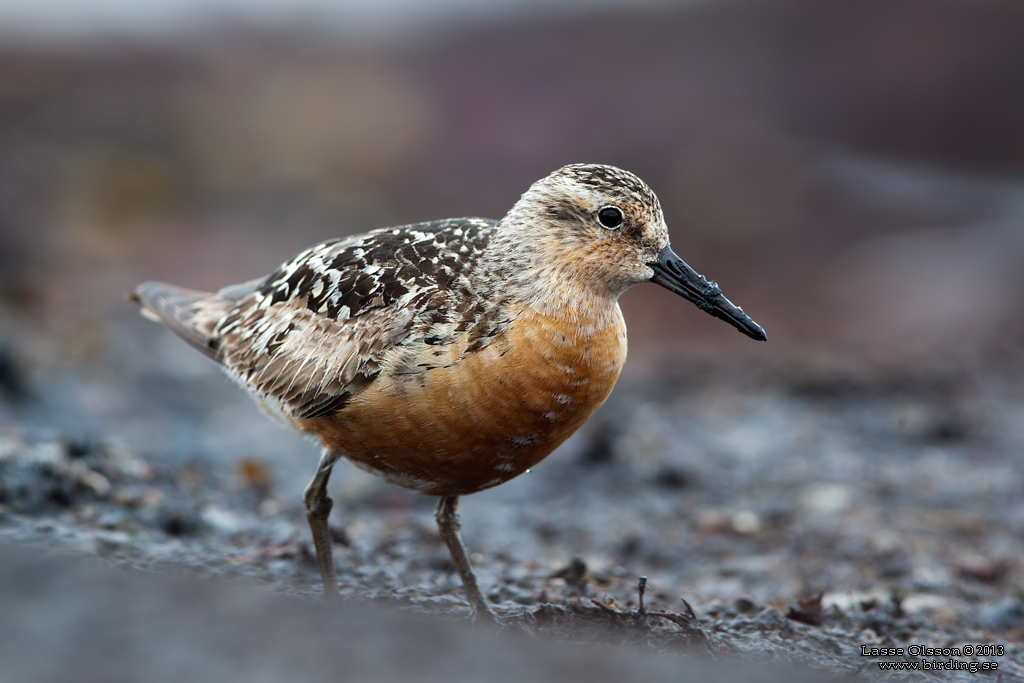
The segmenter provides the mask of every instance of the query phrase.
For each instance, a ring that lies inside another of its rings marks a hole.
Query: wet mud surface
[[[185,619],[233,619],[229,598],[179,602],[171,579],[194,578],[200,594],[243,595],[254,622],[272,624],[235,637],[252,651],[267,629],[282,629],[278,610],[292,623],[378,624],[381,639],[395,627],[420,648],[426,635],[459,641],[455,651],[474,654],[476,667],[448,680],[472,680],[481,671],[505,667],[481,652],[512,647],[539,678],[576,661],[613,661],[624,669],[598,667],[611,680],[683,666],[699,681],[705,674],[745,676],[744,666],[772,663],[786,680],[794,669],[858,679],[1016,680],[1024,676],[1024,601],[1020,590],[1024,552],[1024,426],[1019,376],[1008,371],[847,374],[834,370],[800,374],[762,368],[678,368],[659,376],[627,376],[595,418],[548,460],[514,482],[462,500],[463,535],[485,592],[504,624],[478,651],[457,576],[433,522],[433,499],[415,496],[340,464],[333,480],[335,552],[343,603],[324,608],[300,493],[316,464],[316,448],[271,422],[207,362],[166,348],[171,360],[158,369],[136,360],[130,351],[92,369],[48,370],[6,382],[0,456],[0,541],[8,558],[29,550],[50,582],[34,607],[19,587],[26,564],[6,560],[5,603],[32,610],[44,624],[90,608],[79,603],[106,599],[126,610],[114,584],[125,581],[154,604],[147,617],[173,631]],[[861,648],[1002,644],[1002,656],[863,657]],[[996,671],[879,671],[884,660],[998,663]],[[309,638],[278,637],[277,664],[306,652]],[[98,589],[67,588],[99,568]],[[370,680],[389,680],[398,674],[369,666]],[[294,627],[317,643],[326,637],[314,627]],[[126,339],[151,332],[126,320]],[[536,658],[549,651],[568,658],[561,663]],[[136,634],[131,657],[147,646]],[[642,607],[637,589],[642,576],[647,583]],[[195,656],[222,657],[215,647]],[[124,626],[142,618],[128,610]]]

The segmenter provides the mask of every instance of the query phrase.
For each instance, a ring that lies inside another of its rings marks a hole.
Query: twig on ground
[[[641,576],[638,583],[638,607],[637,611],[640,616],[644,616],[646,612],[644,601],[645,591],[646,591],[647,577]]]

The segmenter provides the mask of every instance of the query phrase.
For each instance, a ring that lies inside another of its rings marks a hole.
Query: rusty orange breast
[[[528,309],[519,311],[508,328],[486,347],[465,355],[462,342],[439,350],[435,345],[405,352],[400,362],[385,358],[379,378],[336,415],[326,418],[294,421],[300,430],[315,433],[327,447],[339,451],[359,466],[383,476],[391,482],[431,495],[464,495],[503,483],[538,463],[566,439],[604,402],[615,384],[626,355],[626,328],[617,304],[612,303],[600,318],[570,321]],[[411,373],[399,368],[429,368]],[[416,354],[422,354],[423,364],[416,363]]]

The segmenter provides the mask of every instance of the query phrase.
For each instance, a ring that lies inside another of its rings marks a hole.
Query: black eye
[[[618,207],[612,206],[607,206],[600,209],[597,214],[598,219],[602,226],[611,229],[617,228],[623,221],[624,217],[622,212]]]

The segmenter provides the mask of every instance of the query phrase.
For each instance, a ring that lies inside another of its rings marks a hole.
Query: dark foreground
[[[357,669],[362,680],[446,679],[622,680],[656,676],[682,680],[765,675],[765,662],[785,681],[794,670],[862,679],[1016,680],[1024,677],[1024,609],[1020,589],[1024,553],[1023,394],[1013,372],[991,370],[850,376],[834,370],[802,375],[751,369],[678,372],[659,380],[626,380],[586,429],[533,472],[491,492],[463,499],[463,532],[487,595],[504,618],[501,630],[470,629],[458,579],[433,526],[432,503],[344,468],[333,490],[341,604],[323,606],[299,493],[315,462],[315,450],[262,418],[217,373],[129,379],[143,390],[119,414],[93,417],[113,420],[109,439],[60,421],[69,401],[105,393],[79,374],[40,381],[34,395],[8,401],[0,448],[0,607],[5,615],[0,659],[17,680],[61,680],[72,672],[104,680],[180,680],[216,674],[219,680],[313,680]],[[862,647],[911,647],[1003,646],[1002,656],[901,656],[891,660],[968,667],[995,662],[997,671],[881,672],[882,657],[862,656]],[[639,577],[648,579],[643,610],[638,603]],[[50,393],[45,382],[64,383],[69,391]]]

